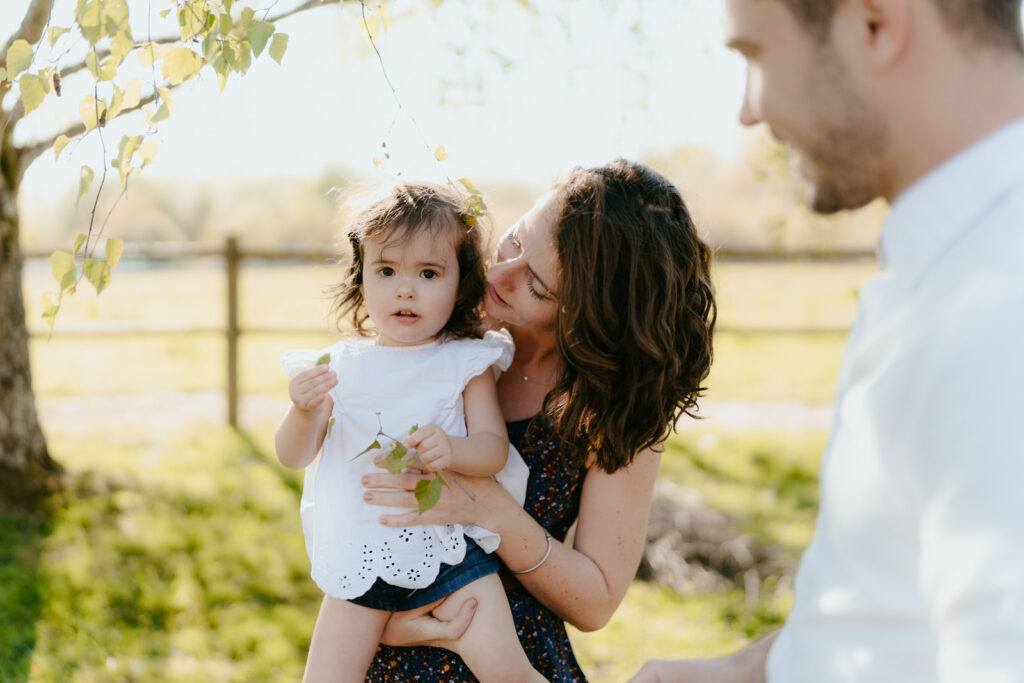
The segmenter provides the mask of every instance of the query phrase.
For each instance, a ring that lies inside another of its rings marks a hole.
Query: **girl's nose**
[[[396,288],[395,293],[396,298],[401,299],[411,299],[415,298],[415,291],[409,282],[400,282]]]

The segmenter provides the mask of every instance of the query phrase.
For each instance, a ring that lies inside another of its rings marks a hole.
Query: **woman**
[[[585,680],[566,636],[564,620],[587,632],[603,627],[616,609],[635,574],[643,549],[647,517],[663,442],[683,413],[692,415],[711,361],[711,339],[716,311],[709,276],[710,250],[698,237],[680,193],[663,176],[640,164],[618,160],[599,168],[574,170],[501,237],[496,262],[488,271],[487,314],[495,326],[508,327],[517,343],[513,364],[498,382],[499,399],[511,439],[531,468],[526,504],[522,508],[494,480],[455,476],[461,487],[445,487],[440,503],[420,517],[412,491],[422,475],[381,473],[364,478],[368,502],[408,508],[413,512],[381,517],[386,526],[446,523],[475,524],[500,533],[499,555],[520,640],[534,667],[551,681]],[[457,655],[459,636],[474,606],[442,603],[391,620],[367,681],[467,681],[473,678]],[[578,523],[571,546],[563,542],[572,523]]]

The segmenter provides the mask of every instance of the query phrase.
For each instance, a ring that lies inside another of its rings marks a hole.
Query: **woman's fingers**
[[[418,482],[425,479],[432,478],[425,475],[408,473],[396,474],[391,474],[384,472],[378,474],[368,474],[363,476],[362,483],[365,488],[372,489],[399,489],[409,491],[413,491]]]
[[[417,509],[418,505],[414,493],[407,491],[399,491],[368,491],[364,492],[363,497],[367,503],[374,505]]]

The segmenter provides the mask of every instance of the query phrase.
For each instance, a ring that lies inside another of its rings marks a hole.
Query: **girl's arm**
[[[516,577],[542,604],[582,631],[593,631],[605,625],[621,601],[636,572],[642,553],[649,509],[660,457],[660,452],[647,450],[638,454],[630,466],[610,475],[593,467],[584,479],[575,543],[571,547],[553,540],[549,558],[536,570]],[[369,488],[396,488],[400,491],[367,491],[363,498],[372,503],[413,509],[411,513],[383,516],[380,521],[387,526],[448,523],[475,524],[499,533],[502,539],[497,553],[512,571],[531,568],[545,555],[547,544],[544,529],[497,483],[488,479],[459,477],[459,481],[476,500],[472,500],[458,487],[443,487],[441,502],[420,516],[416,511],[417,504],[411,491],[424,476],[412,474],[391,475],[383,473],[366,476],[363,484]]]
[[[445,469],[471,476],[484,477],[496,474],[504,467],[508,453],[508,439],[505,424],[498,401],[495,381],[491,372],[487,370],[469,380],[463,392],[467,437],[455,437],[447,434],[437,425],[425,425],[402,441],[407,448],[416,448],[420,459],[428,471],[435,471]]]
[[[291,380],[288,390],[293,403],[277,428],[275,435],[275,448],[279,461],[288,468],[303,469],[310,464],[322,446],[333,407],[333,401],[327,392],[338,383],[336,376],[325,364],[303,372]]]

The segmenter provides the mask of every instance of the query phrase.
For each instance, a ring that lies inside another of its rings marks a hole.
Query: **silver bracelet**
[[[544,555],[538,563],[526,570],[516,571],[509,570],[511,574],[518,575],[529,573],[534,571],[543,565],[550,555],[552,548],[552,537],[550,533],[545,530],[545,534],[547,545],[546,551]]]

